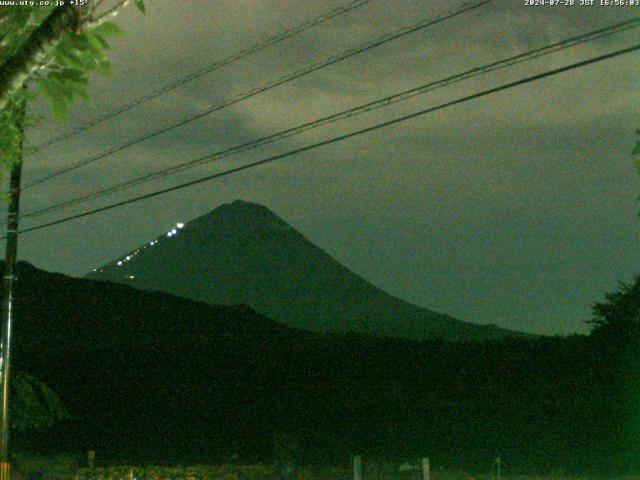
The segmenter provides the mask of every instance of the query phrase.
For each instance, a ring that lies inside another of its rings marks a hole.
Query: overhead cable
[[[98,154],[76,162],[37,179],[24,186],[22,190],[28,189],[52,179],[65,174],[143,142],[180,127],[230,106],[302,77],[400,38],[475,9],[492,2],[496,0],[468,1],[461,7],[401,28],[391,33],[382,36],[377,39],[330,57],[322,61],[318,62],[243,93],[221,104],[216,105],[168,126],[161,128]]]
[[[327,21],[363,6],[374,0],[354,0],[345,5],[337,7],[294,27],[283,31],[260,42],[227,56],[222,59],[182,77],[147,94],[137,97],[113,110],[91,120],[75,128],[35,146],[36,151],[41,151],[48,147],[74,136],[105,121],[125,113],[141,104],[172,91],[191,81],[195,80],[262,50],[286,40]]]
[[[37,217],[57,210],[80,204],[121,191],[192,168],[260,147],[316,128],[371,111],[465,80],[528,61],[613,34],[640,27],[640,16],[633,19],[573,37],[472,69],[361,105],[254,140],[173,166],[155,171],[112,186],[26,213],[21,218]]]
[[[527,77],[447,102],[362,129],[280,154],[193,180],[98,208],[56,220],[20,230],[20,233],[28,233],[93,215],[183,189],[202,183],[267,164],[282,159],[374,131],[437,111],[529,83],[620,56],[640,50],[640,43],[632,46],[565,66]]]

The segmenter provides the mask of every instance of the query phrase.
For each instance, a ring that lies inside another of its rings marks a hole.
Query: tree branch
[[[105,12],[100,15],[96,18],[88,22],[84,25],[87,29],[91,29],[96,27],[108,20],[114,17],[124,8],[130,3],[130,0],[119,0],[115,5]]]
[[[46,65],[45,58],[50,49],[58,44],[66,34],[83,29],[89,29],[94,28],[115,16],[130,3],[130,0],[119,0],[110,8],[96,18],[91,18],[95,10],[104,0],[99,0],[96,4],[88,3],[94,7],[88,11],[83,7],[75,7],[70,4],[55,8],[47,19],[31,33],[30,37],[16,53],[0,66],[0,111],[6,107],[9,100],[26,82],[37,69]]]
[[[5,108],[9,99],[23,86],[30,76],[43,62],[48,51],[59,43],[63,36],[78,29],[80,11],[71,5],[56,7],[48,18],[37,28],[33,31],[29,38],[16,53],[5,62],[0,68],[0,110]]]

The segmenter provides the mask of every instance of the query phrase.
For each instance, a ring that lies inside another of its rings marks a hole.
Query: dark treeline
[[[98,463],[171,464],[278,461],[283,441],[288,455],[300,463],[344,463],[356,452],[374,460],[404,460],[428,455],[436,466],[486,472],[495,456],[501,456],[505,470],[513,472],[617,473],[640,470],[640,347],[637,322],[609,321],[621,312],[595,307],[601,321],[591,336],[516,338],[477,343],[430,341],[311,334],[279,325],[245,307],[220,307],[186,301],[169,295],[136,291],[128,287],[46,273],[21,263],[15,338],[15,366],[43,380],[58,393],[74,418],[48,431],[13,435],[16,447],[46,452],[98,450]],[[608,303],[620,302],[620,298],[609,296]]]

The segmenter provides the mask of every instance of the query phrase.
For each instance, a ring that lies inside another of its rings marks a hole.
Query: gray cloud
[[[24,236],[20,255],[43,268],[80,275],[153,237],[177,220],[189,220],[227,201],[242,198],[267,205],[335,257],[377,285],[405,299],[467,320],[544,333],[583,332],[590,305],[637,271],[637,181],[629,155],[638,119],[637,56],[631,55],[491,96],[274,164],[157,199]],[[54,181],[25,194],[25,210],[90,191],[136,175],[242,142],[371,100],[636,15],[636,9],[589,7],[525,7],[522,2],[501,1],[310,75]],[[277,32],[325,11],[342,2],[256,1],[186,1],[157,1],[144,18],[130,10],[118,21],[129,34],[113,44],[114,77],[94,80],[94,107],[79,104],[67,125],[48,122],[32,132],[34,144]],[[374,0],[370,5],[187,85],[28,160],[25,176],[33,178],[199,111],[301,67],[454,5],[450,1]],[[636,32],[578,47],[536,61],[432,93],[350,121],[323,128],[220,164],[204,167],[136,189],[140,193],[319,140],[630,44]]]

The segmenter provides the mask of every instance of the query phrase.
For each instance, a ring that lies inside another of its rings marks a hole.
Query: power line
[[[27,189],[51,179],[74,170],[91,163],[114,154],[141,142],[145,141],[235,104],[281,85],[377,47],[394,40],[479,7],[495,0],[483,0],[479,2],[466,2],[461,8],[454,10],[449,10],[440,15],[403,28],[372,41],[301,69],[289,75],[281,77],[262,86],[241,94],[226,102],[212,107],[172,125],[160,129],[91,157],[80,161],[38,179],[22,188]]]
[[[230,100],[218,105],[214,106],[173,124],[155,131],[91,157],[87,158],[37,179],[26,185],[22,190],[25,190],[109,156],[142,142],[180,127],[230,106],[307,75],[392,41],[480,7],[496,0],[467,1],[461,8],[449,10],[435,17],[428,18],[410,26],[406,26],[394,32],[385,35],[375,40],[353,48],[301,69],[237,96]]]
[[[329,124],[409,99],[421,94],[481,75],[505,68],[590,41],[598,39],[635,28],[640,27],[640,16],[636,18],[564,40],[530,51],[522,53],[436,81],[371,102],[294,127],[227,149],[167,168],[157,170],[116,185],[71,199],[24,214],[20,218],[27,218],[39,216],[64,208],[80,204],[157,179],[243,152]]]
[[[261,42],[250,46],[176,80],[148,94],[136,98],[131,101],[84,124],[60,135],[50,139],[35,147],[39,151],[76,135],[90,128],[122,114],[136,107],[141,104],[172,91],[181,86],[253,54],[293,37],[334,18],[368,4],[374,0],[354,0],[347,4],[333,9],[309,20],[299,25],[272,36]]]
[[[122,201],[81,213],[21,230],[19,233],[26,233],[42,229],[131,204],[218,178],[266,164],[281,159],[344,140],[383,128],[430,113],[525,84],[609,59],[640,50],[640,43],[632,46],[586,60],[548,71],[505,84],[432,107],[425,109],[346,134],[335,137],[287,152],[214,174],[209,175],[187,182]]]

